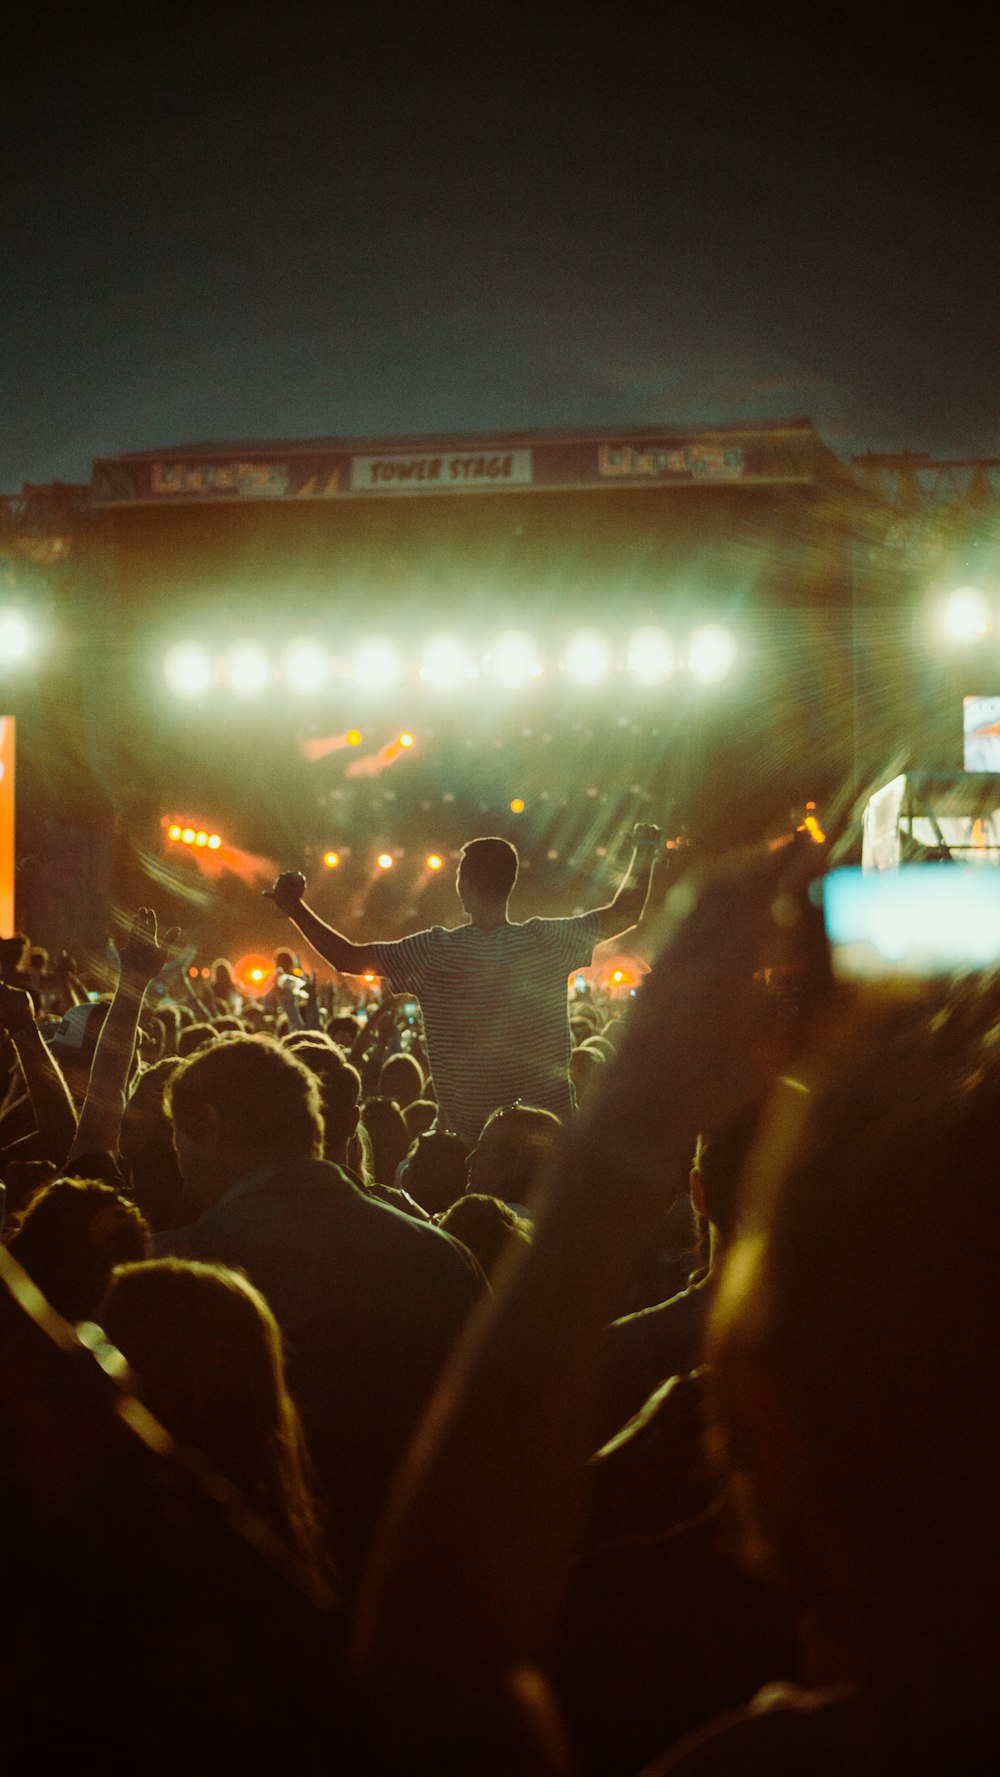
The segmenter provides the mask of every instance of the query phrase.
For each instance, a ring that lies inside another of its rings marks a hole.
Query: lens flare
[[[258,694],[265,686],[271,673],[266,654],[259,644],[252,641],[238,643],[230,652],[227,663],[227,674],[232,690],[239,696],[252,696]]]
[[[606,639],[596,631],[586,630],[577,633],[571,640],[566,651],[565,664],[568,674],[580,684],[594,685],[607,678],[612,662],[611,649]]]
[[[32,639],[29,627],[21,613],[15,610],[8,610],[0,613],[0,663],[11,663],[22,659],[30,652]]]
[[[991,630],[991,611],[988,602],[980,590],[974,587],[963,587],[955,590],[949,599],[945,611],[945,630],[951,639],[960,641],[977,639],[987,636]]]
[[[193,697],[203,693],[210,685],[212,678],[212,666],[207,650],[198,642],[188,641],[177,644],[169,650],[164,660],[164,674],[169,688],[178,696]]]
[[[731,633],[720,625],[707,625],[697,629],[691,637],[688,649],[688,666],[694,676],[704,682],[712,682],[720,680],[728,674],[734,664],[736,656],[736,643]]]
[[[630,674],[640,683],[650,685],[660,683],[673,673],[675,666],[675,653],[673,641],[663,630],[650,626],[637,629],[630,638],[627,655],[627,664]]]
[[[372,637],[361,643],[355,652],[353,664],[353,675],[358,684],[370,690],[382,690],[398,679],[400,669],[398,653],[392,643],[380,637]]]
[[[300,638],[291,642],[286,649],[282,658],[282,671],[285,682],[297,693],[307,695],[314,693],[322,687],[327,675],[327,663],[324,650],[316,641],[306,638]]]
[[[435,689],[446,691],[455,689],[474,675],[468,649],[459,637],[443,633],[429,641],[424,651],[419,677]]]

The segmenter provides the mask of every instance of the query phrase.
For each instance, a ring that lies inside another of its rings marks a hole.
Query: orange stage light
[[[524,812],[525,806],[524,800],[518,797],[513,799],[510,804],[511,813],[519,814]]]
[[[345,738],[348,745],[356,747],[360,745],[362,741],[362,736],[360,731],[356,729],[352,729],[347,731]]]
[[[427,857],[426,862],[427,868],[432,871],[436,871],[442,868],[443,864],[443,860],[438,854],[432,854]]]
[[[195,833],[194,829],[189,827],[184,829],[181,834],[182,842],[187,845],[193,844],[195,839]]]
[[[326,866],[332,868],[339,866],[340,862],[340,854],[332,849],[324,853],[323,861]]]
[[[179,824],[174,823],[169,826],[168,831],[168,838],[172,841],[176,841],[180,840],[182,833],[182,829]]]
[[[411,748],[414,744],[414,735],[408,731],[404,731],[398,735],[398,743],[401,748]]]
[[[393,857],[389,854],[384,852],[379,855],[377,861],[379,867],[384,870],[391,868],[393,864]]]
[[[239,992],[247,997],[256,998],[266,991],[274,977],[276,971],[274,959],[262,953],[248,953],[234,963],[232,972],[234,982]]]

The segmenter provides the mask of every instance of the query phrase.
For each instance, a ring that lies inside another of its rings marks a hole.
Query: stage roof
[[[556,431],[506,431],[435,436],[191,443],[95,460],[90,499],[99,508],[300,501],[390,500],[510,493],[662,490],[681,487],[777,485],[826,486],[843,483],[849,474],[806,418],[755,426],[627,426]]]

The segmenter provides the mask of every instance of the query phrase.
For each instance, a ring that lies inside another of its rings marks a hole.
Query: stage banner
[[[650,490],[689,486],[830,482],[842,474],[839,463],[808,422],[771,427],[718,429],[689,433],[608,430],[597,435],[545,434],[402,440],[331,440],[326,444],[198,446],[98,460],[94,464],[90,499],[95,506],[272,501],[332,500],[520,491]]]
[[[15,847],[15,718],[11,716],[0,716],[0,936],[11,936],[15,930],[14,897]]]
[[[530,485],[532,481],[532,451],[486,446],[475,450],[433,451],[356,455],[351,460],[351,492],[369,494],[411,494],[456,493]]]

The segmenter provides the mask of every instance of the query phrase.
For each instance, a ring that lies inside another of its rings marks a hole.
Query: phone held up
[[[821,899],[834,976],[842,980],[914,982],[944,978],[953,974],[991,970],[1000,966],[1000,870],[988,865],[937,863],[904,865],[894,870],[879,871],[850,868],[832,870],[813,886]]]

